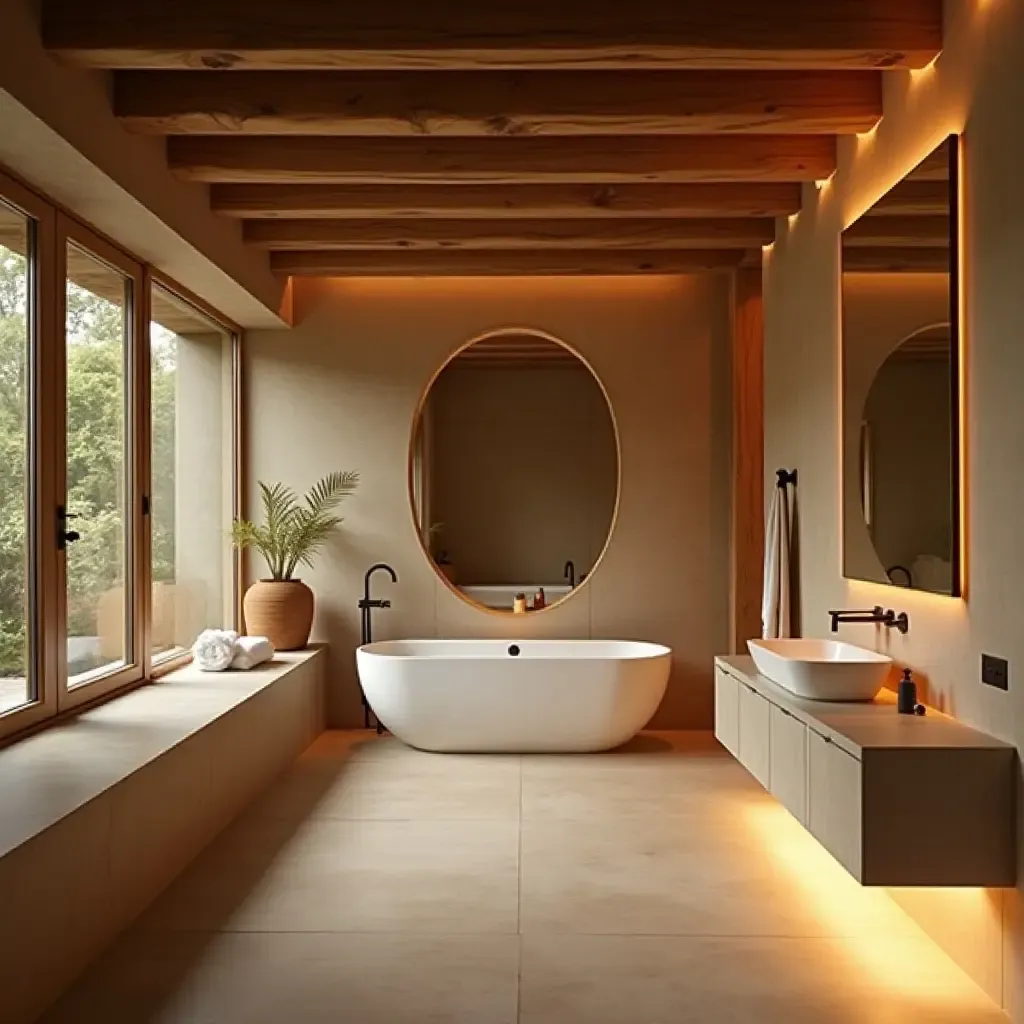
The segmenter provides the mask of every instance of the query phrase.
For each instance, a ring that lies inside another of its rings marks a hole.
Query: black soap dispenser
[[[916,684],[912,678],[912,672],[910,668],[905,668],[903,679],[899,682],[897,706],[899,714],[917,714],[917,689]]]

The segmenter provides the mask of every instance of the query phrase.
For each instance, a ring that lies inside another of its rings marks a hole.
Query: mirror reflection
[[[842,234],[844,481],[844,573],[848,577],[953,595],[959,594],[959,437],[956,190],[957,138],[949,138]]]
[[[605,393],[589,367],[569,348],[545,336],[522,331],[502,331],[475,342],[453,357],[432,381],[417,418],[411,456],[411,487],[415,518],[422,542],[437,571],[468,601],[501,611],[527,613],[558,603],[587,579],[605,548],[613,522],[618,490],[618,448],[612,416]]]

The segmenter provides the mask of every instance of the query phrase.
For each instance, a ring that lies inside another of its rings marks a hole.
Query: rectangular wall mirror
[[[950,136],[842,234],[843,549],[845,577],[960,596],[960,425],[958,275],[958,137]]]

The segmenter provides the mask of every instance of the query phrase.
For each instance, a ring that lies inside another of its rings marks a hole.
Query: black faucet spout
[[[364,576],[364,601],[370,601],[370,585],[371,577],[377,572],[382,571],[389,574],[392,582],[397,584],[398,580],[397,574],[393,568],[386,563],[380,562],[373,565],[367,570]]]
[[[361,647],[372,643],[372,608],[391,608],[390,600],[375,599],[371,598],[370,586],[373,575],[380,571],[385,572],[390,576],[392,583],[398,584],[398,576],[394,569],[386,563],[380,562],[371,566],[366,572],[364,578],[364,594],[358,603],[361,616]],[[364,712],[364,725],[369,728],[370,720],[370,707],[364,691],[362,701]],[[377,723],[377,733],[382,732],[382,725],[378,718]]]
[[[889,628],[895,628],[902,634],[906,634],[909,630],[909,618],[906,611],[898,614],[892,609],[885,610],[880,606],[875,606],[869,610],[829,610],[831,631],[836,634],[840,623],[873,623],[883,625]]]
[[[575,588],[576,584],[575,571],[575,566],[573,560],[567,560],[564,569],[564,577],[569,583],[571,589]]]

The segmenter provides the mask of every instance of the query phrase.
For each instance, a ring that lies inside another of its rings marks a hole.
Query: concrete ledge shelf
[[[318,648],[284,654],[250,672],[202,673],[192,665],[0,751],[0,949],[0,983],[3,1024],[34,1022],[54,998],[169,884],[172,879],[322,731],[326,650]]]
[[[715,676],[715,736],[862,884],[892,886],[1013,886],[1016,881],[1014,780],[1016,748],[930,709],[925,717],[897,715],[894,695],[886,691],[872,703],[837,703],[810,701],[795,696],[758,674],[750,657],[717,657]]]

